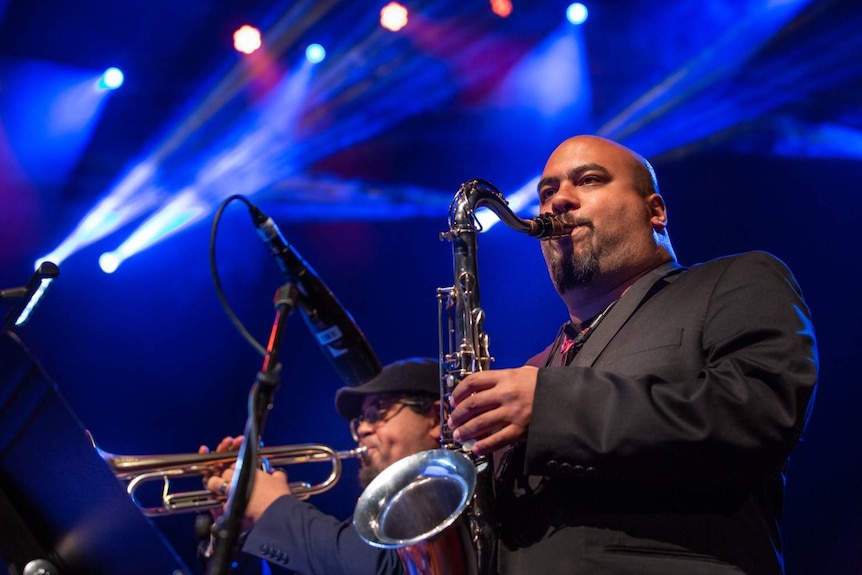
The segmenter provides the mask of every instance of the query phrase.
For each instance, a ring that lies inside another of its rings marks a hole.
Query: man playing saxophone
[[[269,473],[257,469],[253,489],[244,517],[244,526],[247,532],[242,545],[242,552],[264,559],[272,564],[303,575],[343,575],[400,574],[403,568],[395,551],[371,547],[359,538],[351,523],[322,513],[309,502],[299,500],[291,495],[286,474],[279,470]],[[336,410],[349,421],[351,434],[358,445],[367,448],[359,473],[360,483],[365,486],[384,469],[399,459],[418,452],[439,447],[440,428],[439,411],[439,367],[437,361],[429,358],[411,358],[386,365],[380,374],[362,385],[342,388],[336,393]],[[210,477],[206,485],[212,492],[225,494],[233,475],[233,469],[228,469],[224,473]],[[237,449],[243,437],[225,437],[217,447],[217,451]]]
[[[478,371],[466,376],[451,393],[454,407],[446,423],[458,442],[476,441],[471,450],[478,455],[497,454],[498,567],[500,575],[569,574],[721,574],[778,575],[784,572],[779,526],[786,461],[804,430],[813,398],[818,369],[816,345],[809,312],[793,275],[780,260],[762,251],[735,255],[685,268],[678,263],[667,231],[668,213],[651,166],[643,157],[615,142],[592,136],[578,136],[561,143],[548,159],[538,187],[540,209],[571,225],[571,233],[541,243],[549,274],[570,316],[551,345],[520,368]],[[728,218],[738,206],[728,201]]]

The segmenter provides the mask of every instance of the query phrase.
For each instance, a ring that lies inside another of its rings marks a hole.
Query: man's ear
[[[432,424],[429,430],[430,436],[439,442],[441,435],[440,412],[440,401],[435,401],[430,414],[429,422]]]
[[[646,203],[650,216],[650,221],[654,229],[661,232],[667,225],[667,211],[665,203],[661,195],[652,192],[646,199]]]

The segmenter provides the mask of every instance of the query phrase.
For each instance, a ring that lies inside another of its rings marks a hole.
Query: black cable
[[[231,321],[241,334],[262,356],[266,356],[267,352],[264,346],[258,342],[255,338],[246,328],[232,309],[224,293],[217,269],[215,248],[216,244],[216,233],[222,214],[230,202],[235,200],[239,200],[245,203],[250,209],[254,207],[252,203],[245,197],[238,194],[230,196],[220,205],[215,214],[211,231],[210,242],[210,264],[216,293],[221,303],[223,308]]]

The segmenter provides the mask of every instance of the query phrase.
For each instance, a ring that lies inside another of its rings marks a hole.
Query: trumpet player
[[[540,208],[571,225],[571,233],[541,244],[549,275],[569,315],[552,344],[521,368],[479,371],[465,377],[452,393],[454,407],[447,423],[457,441],[477,440],[472,451],[481,455],[505,451],[497,468],[498,567],[501,575],[565,574],[638,575],[779,575],[785,572],[779,526],[787,461],[807,422],[817,380],[818,356],[810,314],[792,272],[777,258],[764,252],[747,252],[688,267],[678,264],[668,233],[668,212],[651,165],[642,156],[617,143],[594,136],[577,136],[564,141],[549,157],[537,188]],[[733,179],[748,176],[733,172],[715,206],[731,221],[744,200],[733,193]]]
[[[241,550],[277,566],[302,575],[345,575],[400,574],[404,570],[395,551],[373,548],[360,539],[351,523],[322,513],[312,504],[292,496],[285,472],[279,470],[269,473],[257,469],[253,489],[244,517],[245,535]],[[403,457],[439,446],[440,429],[439,410],[440,382],[438,361],[428,358],[410,358],[386,365],[376,377],[361,385],[338,389],[335,401],[336,411],[347,420],[353,438],[359,446],[368,448],[361,461],[359,480],[364,487],[381,471]],[[234,471],[230,469],[207,479],[207,488],[216,493],[226,494]],[[217,445],[216,452],[237,449],[243,437],[226,437]],[[203,445],[199,451],[207,452]]]

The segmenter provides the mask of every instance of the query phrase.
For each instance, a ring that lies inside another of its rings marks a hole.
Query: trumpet
[[[200,476],[204,482],[209,476],[219,473],[236,462],[236,452],[226,452],[154,455],[118,455],[105,451],[98,447],[89,433],[90,440],[98,454],[108,465],[116,477],[125,484],[127,493],[144,514],[149,517],[217,508],[224,504],[227,495],[216,494],[207,489],[171,493],[171,480],[186,477]],[[259,450],[259,462],[262,468],[267,470],[292,465],[310,463],[330,463],[329,475],[320,482],[290,482],[289,486],[294,496],[303,499],[325,492],[335,485],[341,476],[343,459],[362,458],[368,449],[364,446],[349,450],[337,451],[322,444],[300,444],[286,446],[264,447]],[[162,506],[147,506],[138,500],[137,491],[143,484],[162,481]]]

